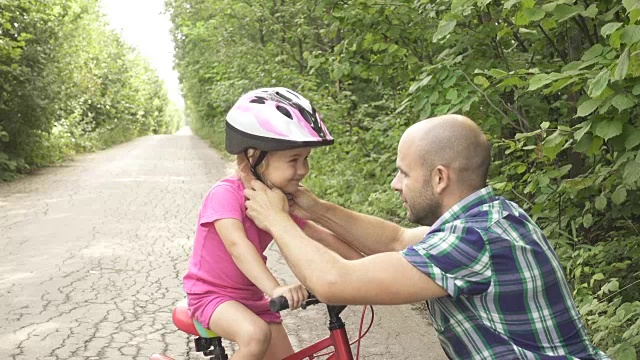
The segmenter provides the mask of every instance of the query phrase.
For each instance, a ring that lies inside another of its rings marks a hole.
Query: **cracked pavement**
[[[148,136],[96,153],[80,156],[60,166],[39,170],[29,176],[11,183],[0,183],[0,315],[0,359],[20,360],[25,359],[147,359],[151,353],[163,353],[178,359],[205,359],[193,351],[192,339],[175,328],[171,321],[171,308],[184,297],[180,280],[186,270],[197,213],[203,197],[213,183],[228,173],[229,162],[186,128],[176,134]],[[375,320],[372,328],[361,344],[361,359],[446,359],[430,326],[421,313],[408,306],[375,306]],[[284,323],[296,350],[326,336],[326,312],[322,305],[284,313]],[[278,279],[286,283],[294,279],[273,243],[268,251],[269,265]],[[356,340],[362,308],[353,306],[346,309],[343,317],[352,340]],[[233,353],[233,345],[225,342],[228,354]]]

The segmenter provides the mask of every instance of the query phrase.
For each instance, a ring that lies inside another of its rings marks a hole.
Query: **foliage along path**
[[[0,317],[7,320],[0,322],[0,359],[144,359],[153,352],[163,352],[179,359],[203,358],[187,351],[193,348],[190,339],[172,326],[170,310],[182,298],[181,277],[185,271],[199,205],[212,183],[226,174],[228,163],[204,142],[187,131],[179,135],[148,136],[67,162],[63,166],[46,169],[12,183],[0,183]],[[422,359],[427,354],[437,360],[445,358],[430,327],[419,312],[406,307],[377,307],[374,327],[363,341],[362,353],[368,359]],[[306,310],[285,313],[285,324],[296,348],[308,344],[326,334],[326,315],[320,305]],[[273,245],[269,251],[270,264],[279,279],[293,278]],[[351,307],[345,316],[351,337],[355,336],[360,319],[361,307]]]

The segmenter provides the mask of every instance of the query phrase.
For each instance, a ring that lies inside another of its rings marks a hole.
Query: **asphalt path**
[[[192,338],[174,328],[171,319],[171,308],[184,297],[181,287],[181,278],[186,270],[198,209],[202,199],[212,184],[230,172],[230,162],[185,128],[176,134],[143,137],[107,150],[78,157],[60,166],[40,170],[31,175],[11,183],[0,183],[0,359],[145,359],[152,353],[165,353],[179,359],[205,359],[193,351]],[[388,307],[376,306],[373,327],[361,343],[361,359],[446,359],[428,322],[414,305]],[[312,308],[284,313],[284,323],[296,350],[325,337],[327,316],[321,305]],[[273,243],[268,251],[270,268],[283,283],[295,281]],[[349,307],[344,316],[351,339],[356,339],[363,307]],[[230,355],[235,345],[224,341]]]

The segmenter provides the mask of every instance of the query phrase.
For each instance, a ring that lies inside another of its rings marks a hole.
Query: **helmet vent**
[[[249,102],[251,103],[264,104],[266,103],[266,99],[262,97],[255,97],[255,98],[250,100]]]
[[[292,120],[293,120],[293,117],[289,110],[285,107],[278,104],[277,103],[276,108],[281,114],[282,114]]]
[[[279,97],[287,102],[291,103],[292,101],[292,99],[280,92],[276,91],[275,94],[278,98]]]

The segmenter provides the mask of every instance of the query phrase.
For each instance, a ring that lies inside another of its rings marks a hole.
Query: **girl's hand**
[[[308,296],[308,292],[304,286],[300,284],[296,284],[292,285],[277,286],[271,293],[269,297],[274,298],[280,296],[285,296],[289,304],[289,308],[293,310],[301,306]]]

